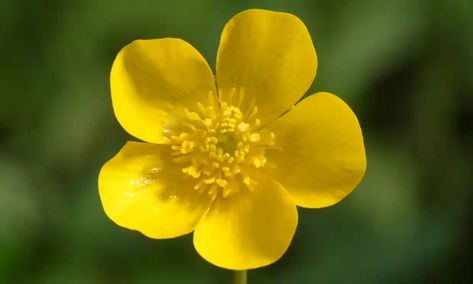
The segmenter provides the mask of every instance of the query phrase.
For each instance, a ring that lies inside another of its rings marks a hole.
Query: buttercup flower
[[[336,204],[353,190],[364,174],[366,163],[362,134],[356,116],[342,100],[329,93],[316,93],[295,104],[309,88],[315,76],[317,64],[315,49],[305,25],[293,14],[252,9],[237,14],[224,26],[217,55],[215,77],[202,55],[185,41],[173,38],[134,41],[119,52],[113,64],[110,81],[113,107],[117,119],[126,131],[145,142],[128,142],[118,153],[102,167],[99,176],[99,191],[104,210],[108,217],[120,226],[138,231],[151,238],[172,238],[193,232],[194,245],[198,253],[209,262],[223,268],[239,270],[255,268],[271,264],[281,257],[289,246],[298,222],[297,206],[309,208],[320,208]]]

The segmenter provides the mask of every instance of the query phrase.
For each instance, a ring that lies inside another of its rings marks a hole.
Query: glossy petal
[[[289,246],[297,225],[297,212],[296,207],[288,193],[278,184],[266,178],[260,178],[254,191],[244,190],[234,194],[224,199],[217,199],[210,209],[197,226],[194,233],[194,245],[199,254],[208,261],[217,266],[229,269],[241,270],[255,268],[271,264],[280,258]]]
[[[233,87],[244,88],[243,110],[248,110],[253,104],[258,107],[259,118],[265,123],[271,121],[290,108],[309,88],[315,76],[317,64],[316,53],[310,36],[303,22],[292,14],[262,10],[253,9],[242,12],[233,17],[226,25],[222,33],[217,58],[217,82],[223,96],[229,93]]]
[[[168,146],[134,142],[128,142],[117,155],[107,162],[102,168],[99,175],[99,192],[103,207],[107,216],[119,225],[129,229],[137,230],[152,238],[173,238],[191,232],[201,217],[209,207],[210,202],[209,198],[194,191],[192,184],[176,171],[176,167],[171,165],[172,161],[168,161],[170,155]]]
[[[366,160],[361,129],[354,113],[340,98],[328,93],[318,93],[305,99],[289,112],[268,126],[276,135],[276,145],[282,149],[268,152],[268,160],[276,166],[271,170],[272,176],[285,187],[293,197],[297,205],[304,207],[317,208],[333,205],[345,197],[354,189],[361,179],[366,169]]]
[[[122,49],[118,54],[113,64],[110,79],[113,108],[117,119],[125,130],[134,136],[148,142],[163,143],[163,130],[166,129],[167,124],[171,124],[176,114],[182,111],[184,107],[195,109],[198,101],[207,103],[209,92],[216,94],[214,80],[212,72],[205,60],[191,45],[180,39],[165,38],[150,40],[136,40]]]

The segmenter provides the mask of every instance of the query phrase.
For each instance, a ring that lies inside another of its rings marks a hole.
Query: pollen
[[[257,183],[254,177],[255,172],[269,165],[265,154],[266,150],[272,148],[276,142],[274,133],[261,128],[261,122],[257,117],[258,109],[253,104],[246,113],[242,111],[241,106],[244,96],[244,89],[233,88],[226,95],[219,91],[218,99],[214,94],[210,93],[206,104],[199,102],[193,110],[185,109],[183,123],[165,132],[167,142],[171,147],[174,162],[180,166],[183,174],[195,180],[194,190],[209,194],[213,200],[219,197],[225,198],[242,190],[254,190]]]

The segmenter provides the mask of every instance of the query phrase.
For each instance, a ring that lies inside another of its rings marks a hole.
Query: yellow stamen
[[[197,103],[195,111],[184,109],[184,120],[179,128],[165,131],[166,140],[173,151],[173,161],[182,166],[182,173],[196,179],[194,189],[201,193],[206,192],[214,200],[220,196],[225,198],[243,189],[254,190],[257,183],[252,177],[255,170],[267,166],[266,150],[274,145],[275,137],[274,133],[260,128],[260,121],[257,117],[257,108],[252,101],[247,116],[240,109],[244,100],[244,88],[232,88],[226,96],[220,93],[217,104],[217,97],[212,93],[208,93],[208,104]]]

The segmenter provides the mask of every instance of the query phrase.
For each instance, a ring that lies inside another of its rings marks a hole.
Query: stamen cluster
[[[265,155],[265,151],[274,145],[275,136],[273,132],[260,129],[261,125],[260,121],[257,117],[257,107],[253,106],[246,116],[239,108],[244,95],[242,89],[238,91],[234,88],[230,92],[226,101],[221,96],[218,103],[209,93],[209,104],[205,105],[199,102],[195,111],[184,110],[185,115],[184,122],[179,128],[179,132],[173,131],[168,133],[167,140],[173,150],[174,162],[182,165],[182,172],[196,180],[194,189],[202,193],[206,192],[215,200],[220,194],[224,198],[244,188],[254,190],[256,182],[252,175],[255,169],[263,168],[268,164]]]

